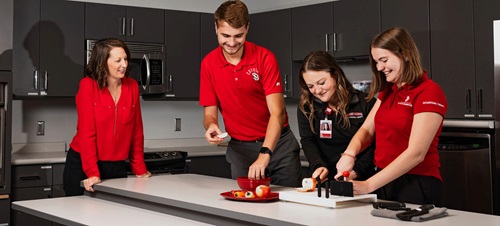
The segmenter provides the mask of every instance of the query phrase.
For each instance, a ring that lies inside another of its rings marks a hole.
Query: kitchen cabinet
[[[328,51],[331,44],[329,42],[329,37],[333,32],[333,3],[329,2],[330,3],[325,3],[300,7],[292,8],[291,18],[292,22],[292,30],[291,34],[292,40],[292,60],[301,61],[312,51],[321,50]]]
[[[13,59],[13,92],[16,97],[29,96],[75,96],[80,79],[84,76],[84,59],[85,55],[84,46],[84,3],[71,1],[55,0],[18,0],[14,2]]]
[[[369,54],[369,44],[374,35],[380,33],[380,0],[367,1],[363,0],[351,0],[349,1],[338,1],[294,8],[292,10],[292,59],[298,61],[302,61],[306,55],[312,51],[323,50],[330,52],[337,59],[341,59],[366,58]]]
[[[157,43],[164,43],[165,39],[164,33],[165,27],[164,21],[165,11],[161,9],[157,9],[136,7],[132,7],[92,3],[85,3],[85,39],[118,38],[127,41]]]
[[[231,168],[230,164],[226,160],[225,155],[221,155],[219,156],[210,156],[188,157],[187,162],[186,160],[187,166],[187,172],[190,173],[211,176],[226,178],[231,178]]]
[[[4,196],[9,197],[7,196],[9,195],[0,195],[0,225],[8,225],[10,217],[10,200],[9,198],[1,197]]]
[[[200,14],[201,24],[201,59],[202,59],[209,53],[219,46],[215,29],[214,17],[214,13],[202,13]]]
[[[170,83],[171,90],[167,93],[167,97],[199,99],[199,89],[200,81],[199,77],[201,61],[201,46],[200,13],[166,10],[165,13],[165,30],[166,62],[166,69],[167,77]]]
[[[369,46],[372,38],[380,32],[380,0],[350,0],[346,1],[337,1],[333,2],[333,36],[332,45],[327,48],[332,51],[336,59],[349,58],[363,57],[365,58],[369,56],[370,50]]]
[[[2,32],[0,32],[0,71],[12,71],[12,59],[13,37],[13,0],[2,0],[0,3],[0,27],[2,28]]]
[[[11,201],[17,201],[60,197],[64,197],[65,195],[62,189],[63,183],[62,175],[64,170],[64,163],[59,164],[47,164],[25,165],[17,165],[12,167],[12,190]],[[12,225],[45,225],[49,226],[53,224],[50,221],[17,211],[13,211],[11,217]]]
[[[294,94],[294,89],[300,89],[298,86],[298,76],[292,76],[292,62],[291,57],[292,51],[290,47],[291,45],[291,9],[286,9],[284,10],[280,10],[268,12],[252,14],[251,20],[251,24],[247,40],[270,50],[275,54],[277,60],[283,82],[283,89],[285,98],[292,98],[299,95]]]
[[[498,120],[498,117],[500,113],[498,104],[500,85],[499,80],[494,78],[494,72],[493,33],[493,20],[500,20],[500,1],[494,0],[474,0],[474,46],[475,56],[474,54],[475,72],[476,95],[483,95],[479,97],[481,101],[477,104],[476,113],[477,118],[490,118]],[[500,210],[500,207],[496,208]]]
[[[430,76],[432,76],[430,60],[430,43],[429,20],[429,0],[412,1],[390,0],[381,0],[381,32],[393,27],[403,27],[409,32],[418,47],[424,69],[428,71]]]
[[[475,74],[474,43],[474,37],[473,0],[432,0],[430,3],[430,39],[432,44],[431,53],[431,63],[432,79],[440,85],[446,96],[448,104],[448,110],[445,117],[449,119],[478,118],[492,118],[492,112],[486,112],[488,105],[494,105],[488,101],[493,100],[493,95],[486,95],[492,91],[477,86],[476,80],[481,79]],[[491,74],[490,81],[493,82],[493,74]]]

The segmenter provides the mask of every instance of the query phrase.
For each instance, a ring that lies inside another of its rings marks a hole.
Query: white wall
[[[19,100],[13,101],[13,114],[12,143],[32,143],[63,142],[69,145],[76,132],[77,117],[74,100],[71,97],[66,99],[41,99]],[[202,124],[203,114],[203,108],[199,106],[197,101],[142,101],[141,106],[143,117],[145,139],[199,138],[203,138],[205,131]],[[289,114],[290,122],[296,136],[298,136],[298,132],[296,118],[296,111],[297,105],[292,104],[287,106],[287,110]],[[37,121],[45,121],[45,136],[36,136]],[[174,131],[175,127],[174,118],[181,118],[182,131]],[[224,124],[220,116],[219,120],[221,128],[224,128]]]

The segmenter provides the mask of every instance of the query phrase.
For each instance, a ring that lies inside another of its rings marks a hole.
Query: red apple
[[[259,185],[255,190],[255,192],[257,196],[257,197],[262,198],[267,198],[269,195],[271,191],[269,187],[265,185]]]

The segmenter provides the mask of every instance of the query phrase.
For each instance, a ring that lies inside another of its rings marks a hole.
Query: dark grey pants
[[[271,184],[292,187],[299,187],[302,179],[299,153],[300,151],[300,147],[292,131],[289,130],[281,135],[270,161],[266,171],[268,171],[271,178]],[[259,151],[262,146],[262,141],[239,141],[232,139],[229,143],[226,153],[226,159],[231,165],[231,170],[232,178],[235,179],[241,176],[247,176],[249,168],[259,155]]]

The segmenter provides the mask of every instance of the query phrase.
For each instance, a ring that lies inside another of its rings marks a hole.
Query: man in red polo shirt
[[[217,136],[222,133],[218,124],[218,110],[222,114],[226,130],[231,137],[226,153],[226,159],[231,165],[232,178],[247,176],[251,178],[261,178],[270,176],[272,184],[295,187],[299,185],[301,180],[299,151],[300,147],[288,124],[288,118],[284,102],[282,83],[278,66],[275,55],[270,51],[245,40],[249,26],[249,14],[246,5],[240,1],[226,1],[215,11],[215,28],[220,46],[205,56],[201,64],[200,87],[200,105],[204,107],[204,126],[206,130],[205,137],[210,144],[218,144],[224,140]]]

